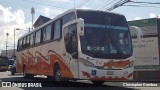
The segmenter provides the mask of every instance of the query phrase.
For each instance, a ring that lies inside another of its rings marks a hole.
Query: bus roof
[[[43,24],[31,31],[20,37],[19,39],[28,35],[33,32],[34,32],[47,25],[58,19],[67,14],[72,12],[83,11],[93,11],[97,12],[95,11],[99,12],[103,12],[110,13],[122,16],[125,16],[123,15],[118,13],[106,11],[99,10],[89,9],[72,9],[68,10],[63,13],[58,15],[54,18]],[[76,17],[77,19],[77,16]]]

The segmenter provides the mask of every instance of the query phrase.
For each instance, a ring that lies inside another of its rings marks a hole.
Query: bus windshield
[[[131,39],[128,27],[128,25],[124,16],[111,15],[111,16],[103,12],[97,13],[91,12],[90,14],[88,12],[86,16],[81,13],[79,16],[79,17],[84,19],[85,22],[84,27],[84,35],[82,36],[80,36],[82,53],[91,56],[95,58],[112,59],[120,59],[120,58],[124,59],[130,57],[132,54],[132,48]],[[101,17],[98,17],[98,15],[101,15]],[[89,15],[91,16],[89,18],[88,14]],[[92,16],[92,20],[90,19]],[[90,15],[91,13],[93,15]],[[91,20],[88,20],[89,19]]]

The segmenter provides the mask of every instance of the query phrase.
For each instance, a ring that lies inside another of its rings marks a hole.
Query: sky
[[[22,30],[17,30],[15,31],[16,41],[17,43],[17,39],[24,34],[28,32],[28,28],[31,27],[32,23],[31,20],[32,22],[31,8],[34,7],[35,11],[34,18],[34,22],[35,22],[37,18],[41,15],[51,18],[53,18],[59,14],[60,14],[70,9],[77,8],[88,9],[105,10],[110,7],[117,2],[121,0],[0,0],[0,45],[0,51],[4,49],[5,51],[7,38],[6,33],[9,33],[8,40],[8,49],[13,49],[14,43],[14,29],[18,28]],[[115,9],[110,12],[114,12],[119,13],[125,15],[128,21],[133,20],[143,19],[150,18],[159,17],[160,15],[160,8],[158,5],[138,4],[132,3],[130,2],[125,4],[126,5],[138,5],[149,6],[147,7],[140,7],[122,6]],[[152,3],[156,2],[160,2],[159,0],[132,0],[130,1],[148,2],[152,2]]]

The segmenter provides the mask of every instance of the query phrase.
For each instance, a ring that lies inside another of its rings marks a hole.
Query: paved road
[[[59,83],[48,81],[45,76],[37,76],[33,78],[29,79],[25,79],[21,76],[23,75],[18,74],[14,75],[11,75],[9,71],[5,72],[0,72],[0,78],[1,84],[0,82],[1,86],[0,84],[1,87],[2,85],[1,83],[5,81],[5,82],[9,81],[18,83],[21,82],[19,83],[24,83],[28,82],[30,83],[37,82],[42,84],[43,88],[26,88],[22,87],[18,88],[20,87],[8,88],[4,88],[0,87],[0,90],[25,90],[30,89],[28,90],[35,89],[39,90],[44,89],[48,89],[49,87],[49,90],[51,89],[58,90],[100,90],[98,89],[102,90],[106,90],[110,89],[115,90],[141,90],[139,89],[148,90],[152,90],[150,89],[156,90],[160,90],[160,82],[156,81],[158,82],[106,82],[102,85],[98,86],[96,86],[89,81],[81,80],[76,82],[72,81],[68,82],[63,82]],[[136,84],[136,86],[140,85],[144,85],[142,84],[147,85],[159,85],[155,87],[135,87]],[[135,86],[130,87],[126,87],[128,86],[126,85],[130,86],[129,85],[131,86],[131,84]]]

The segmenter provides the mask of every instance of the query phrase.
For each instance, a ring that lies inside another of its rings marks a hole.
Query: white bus
[[[125,16],[105,11],[91,10],[74,9],[65,12],[62,14],[40,26],[31,32],[19,38],[17,48],[17,72],[22,73],[24,77],[30,77],[36,75],[45,75],[48,77],[52,78],[56,81],[59,81],[68,79],[70,80],[74,79],[91,80],[94,84],[98,81],[103,82],[111,80],[131,80],[133,77],[133,73],[132,44],[131,37],[128,25]]]

